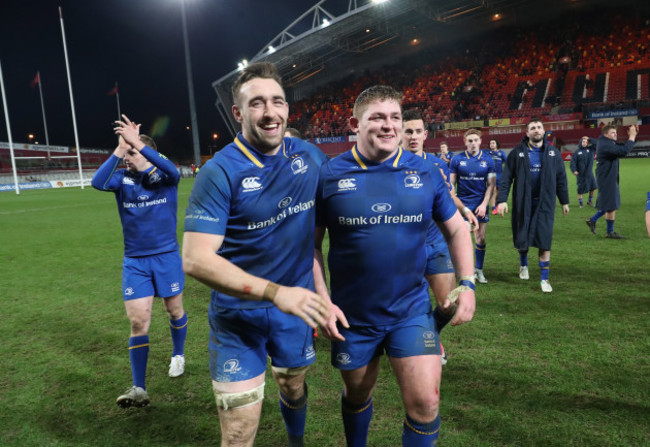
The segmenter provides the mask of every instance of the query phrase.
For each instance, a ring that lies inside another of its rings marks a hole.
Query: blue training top
[[[502,173],[503,165],[507,158],[505,152],[501,150],[489,150],[489,154],[492,158],[494,162],[495,168],[495,173],[499,179]]]
[[[177,186],[180,179],[180,175],[175,165],[163,155],[146,145],[140,152],[154,166],[142,172],[132,173],[126,169],[117,169],[122,160],[113,154],[103,163],[94,175],[91,184],[97,190],[114,192],[123,229],[125,256],[134,257],[153,255],[178,250],[179,246],[177,238]]]
[[[389,324],[429,312],[431,308],[427,284],[424,280],[426,259],[425,240],[431,219],[443,223],[454,215],[456,208],[439,169],[422,158],[400,148],[391,158],[381,163],[368,161],[355,148],[331,160],[321,168],[317,201],[317,225],[328,227],[330,242],[328,264],[331,276],[331,295],[333,302],[341,308],[351,325],[370,326]]]
[[[284,138],[281,150],[275,155],[264,155],[252,147],[240,133],[231,144],[227,145],[202,167],[196,179],[186,212],[184,231],[224,235],[224,240],[218,254],[249,273],[286,286],[298,286],[314,290],[313,273],[314,239],[314,207],[319,167],[328,158],[316,147],[297,138]],[[220,307],[244,309],[262,308],[272,306],[270,302],[245,300],[212,290],[213,301]]]
[[[426,244],[432,246],[439,246],[442,244],[447,245],[446,241],[440,230],[433,220],[431,220],[426,240]],[[432,154],[423,153],[423,157],[427,162],[440,169],[444,172],[444,180],[449,183],[449,167],[447,163],[440,158]],[[450,191],[451,189],[451,185],[449,185]]]
[[[457,196],[470,208],[478,204],[484,199],[487,188],[487,184],[488,174],[495,174],[494,162],[491,156],[481,149],[476,156],[471,156],[469,152],[465,151],[455,156],[450,163],[450,173],[457,174]]]
[[[530,166],[530,182],[532,193],[532,199],[537,200],[540,195],[540,186],[541,182],[540,179],[542,164],[542,158],[544,150],[544,146],[539,148],[532,146],[528,143]]]

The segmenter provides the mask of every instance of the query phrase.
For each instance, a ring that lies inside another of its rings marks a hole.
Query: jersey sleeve
[[[452,174],[457,174],[458,162],[459,161],[455,158],[457,157],[452,157],[449,166],[449,173]]]
[[[122,160],[122,159],[111,153],[111,156],[98,168],[91,181],[91,185],[96,189],[103,191],[115,191],[119,189],[122,182],[123,175],[122,171],[118,170],[118,167]]]
[[[188,201],[184,223],[184,231],[204,233],[220,235],[224,235],[230,212],[230,207],[232,196],[232,190],[225,169],[216,163],[209,163],[199,171]]]
[[[448,189],[444,179],[438,168],[431,170],[432,179],[434,183],[434,196],[432,214],[433,219],[438,222],[444,222],[451,218],[456,213],[457,208]]]
[[[146,145],[140,152],[145,158],[153,164],[156,168],[162,172],[163,181],[167,184],[178,184],[180,177],[178,170],[173,162],[163,155]],[[148,174],[150,175],[156,171],[154,170]]]

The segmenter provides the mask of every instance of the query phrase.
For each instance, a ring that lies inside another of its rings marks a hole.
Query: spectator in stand
[[[592,233],[596,235],[596,221],[605,214],[607,225],[606,238],[617,239],[623,239],[623,237],[614,231],[614,227],[616,210],[620,207],[619,176],[619,159],[626,156],[634,146],[638,131],[638,126],[633,125],[628,128],[628,141],[623,144],[617,143],[617,130],[615,126],[609,125],[603,127],[602,134],[597,140],[596,151],[597,163],[596,174],[599,187],[599,194],[596,206],[598,211],[591,218],[586,220],[587,225]]]
[[[576,176],[579,207],[583,209],[583,194],[589,193],[587,205],[594,206],[593,201],[593,196],[597,186],[596,180],[593,173],[593,164],[595,152],[595,146],[589,137],[583,135],[577,149],[573,152],[570,167],[572,173]]]

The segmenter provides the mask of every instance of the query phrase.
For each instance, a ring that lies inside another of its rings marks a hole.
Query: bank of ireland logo
[[[141,201],[145,201],[149,199],[149,196],[147,195],[141,195],[136,198]]]
[[[336,362],[341,365],[346,365],[352,362],[349,354],[347,353],[338,353],[336,357]]]
[[[410,188],[418,189],[423,186],[423,185],[420,178],[417,174],[413,173],[409,173],[405,178],[404,181],[405,187]]]
[[[391,210],[391,205],[387,203],[377,203],[373,205],[372,204],[371,210],[377,213],[385,213]]]
[[[225,362],[223,366],[223,369],[225,373],[234,374],[240,371],[242,369],[239,365],[239,361],[236,359],[230,359]]]
[[[127,296],[132,296],[134,293],[134,291],[132,287],[127,287],[124,291],[124,295]]]
[[[291,164],[291,168],[294,175],[300,174],[304,174],[308,169],[308,164],[307,166],[302,158],[302,157],[299,156],[292,160]]]
[[[180,286],[179,282],[172,282],[170,286],[172,292],[178,292],[180,290]]]
[[[278,208],[281,209],[288,207],[291,203],[292,202],[292,198],[288,196],[286,197],[284,197],[278,204]]]
[[[356,190],[356,179],[354,178],[347,178],[343,179],[338,180],[338,191],[355,190]]]
[[[243,192],[249,192],[258,190],[262,188],[259,177],[253,176],[255,177],[247,177],[242,180],[242,182]]]
[[[424,346],[427,348],[431,348],[435,347],[436,341],[436,335],[431,331],[426,331],[422,334],[424,341]]]

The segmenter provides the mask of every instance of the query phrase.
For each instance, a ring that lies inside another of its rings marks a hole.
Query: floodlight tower
[[[191,126],[194,157],[194,162],[197,166],[201,164],[200,147],[199,141],[198,126],[194,93],[191,64],[187,26],[185,4],[185,0],[180,0],[181,5],[182,23],[184,41],[185,59],[188,87],[189,102],[191,118]]]

